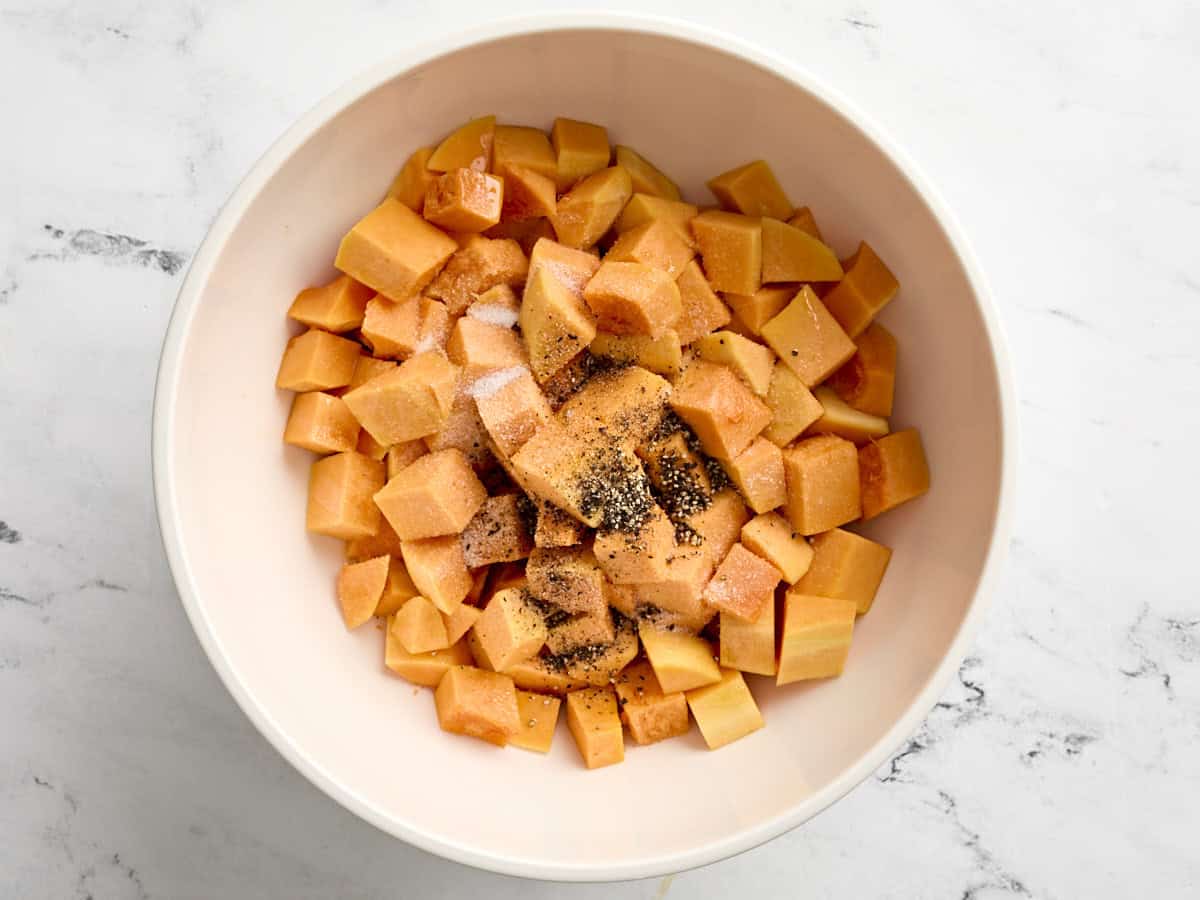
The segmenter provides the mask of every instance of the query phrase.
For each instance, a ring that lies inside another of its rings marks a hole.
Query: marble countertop
[[[636,4],[736,32],[795,58],[854,98],[910,149],[960,216],[994,285],[1017,373],[1022,429],[1017,522],[1006,577],[980,637],[951,688],[905,747],[856,791],[806,826],[733,860],[667,879],[612,886],[547,886],[476,872],[409,848],[354,818],[299,776],[257,734],[212,673],[176,599],[157,536],[149,470],[150,400],[161,338],[186,264],[238,177],[298,114],[354,73],[404,42],[424,39],[496,13],[495,3],[265,2],[3,0],[0,4],[0,95],[7,125],[0,146],[0,837],[0,896],[5,898],[414,897],[855,897],[1195,897],[1200,891],[1200,595],[1193,572],[1200,432],[1200,123],[1193,94],[1200,81],[1200,10],[1194,2],[897,4],[772,0]],[[551,4],[508,3],[513,13]]]

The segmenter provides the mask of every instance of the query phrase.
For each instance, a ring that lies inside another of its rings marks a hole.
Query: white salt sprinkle
[[[507,307],[498,305],[475,303],[467,309],[467,315],[472,318],[488,324],[509,328],[514,327],[518,321],[518,312]]]
[[[529,371],[525,366],[516,366],[494,371],[482,376],[467,388],[467,393],[476,399],[490,396],[525,373]]]

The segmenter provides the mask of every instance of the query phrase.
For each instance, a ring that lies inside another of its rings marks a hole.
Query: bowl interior
[[[713,859],[806,818],[846,788],[852,769],[902,736],[889,733],[940,668],[973,601],[993,533],[1002,468],[1001,404],[992,346],[966,272],[944,229],[911,182],[863,132],[820,99],[783,77],[722,50],[659,34],[600,29],[513,36],[449,53],[382,83],[313,129],[231,221],[231,230],[185,287],[196,296],[167,389],[158,480],[166,489],[164,531],[177,549],[176,575],[199,631],[222,674],[268,736],[323,787],[377,824],[431,849],[490,868],[559,878],[645,875]],[[444,735],[435,722],[432,694],[388,675],[382,664],[382,633],[371,625],[347,634],[332,596],[341,543],[305,534],[303,523],[309,454],[280,443],[291,395],[273,390],[273,378],[290,329],[284,313],[297,290],[333,276],[330,263],[341,234],[377,201],[408,152],[485,112],[504,121],[548,126],[557,114],[605,123],[614,143],[631,143],[679,181],[689,199],[708,202],[704,179],[751,158],[769,159],[794,202],[811,205],[828,240],[844,256],[865,236],[896,271],[904,288],[882,317],[901,346],[895,426],[920,425],[934,472],[933,492],[864,529],[896,552],[872,613],[859,621],[845,676],[832,682],[776,689],[764,679],[751,678],[768,727],[718,753],[706,753],[698,734],[646,748],[629,747],[624,765],[588,773],[583,769],[563,723],[549,758]]]

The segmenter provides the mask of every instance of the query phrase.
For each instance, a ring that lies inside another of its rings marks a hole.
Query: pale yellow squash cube
[[[773,597],[756,621],[752,622],[724,612],[720,614],[719,629],[719,660],[722,667],[760,675],[775,676],[777,664],[776,657],[775,602]]]
[[[686,695],[689,707],[710,750],[718,749],[763,727],[763,718],[740,671],[729,669],[719,671],[719,680],[713,684],[688,691]]]
[[[823,410],[821,417],[809,427],[808,434],[830,434],[845,438],[860,446],[882,437],[889,432],[889,424],[887,419],[860,411],[847,404],[833,389],[827,386],[818,386],[813,393]]]
[[[834,677],[841,674],[848,654],[856,615],[856,605],[853,601],[807,595],[792,588],[785,596],[776,684],[781,685],[803,680]]]
[[[746,382],[757,395],[764,396],[768,393],[775,357],[770,349],[731,331],[718,331],[698,339],[695,344],[699,357],[710,362],[727,366]]]
[[[801,378],[780,360],[774,364],[766,399],[772,418],[761,434],[782,448],[788,445],[819,419],[823,412],[822,406]]]
[[[557,697],[525,690],[518,689],[516,693],[519,722],[519,731],[508,740],[511,745],[523,749],[541,753],[548,753],[551,748],[562,701]]]
[[[759,515],[744,525],[741,530],[741,542],[750,550],[769,562],[779,570],[788,584],[794,584],[802,578],[812,565],[814,552],[813,548],[804,536],[794,531],[790,523],[781,515],[771,512]],[[821,590],[810,592],[821,594]]]
[[[718,682],[721,677],[712,646],[702,637],[678,631],[659,630],[652,625],[644,623],[639,627],[639,634],[648,659],[663,692],[687,691],[697,687]]]

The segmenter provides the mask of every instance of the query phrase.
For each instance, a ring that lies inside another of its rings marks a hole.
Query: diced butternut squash
[[[722,667],[762,675],[775,676],[776,670],[775,600],[773,596],[755,622],[749,622],[737,616],[721,612],[719,624],[719,660]]]
[[[775,589],[782,577],[780,571],[771,564],[746,548],[740,543],[735,543],[718,567],[705,589],[703,597],[710,607],[749,622],[755,622],[773,601]]]
[[[639,634],[648,659],[663,692],[685,691],[720,681],[721,673],[715,660],[712,646],[703,638],[683,632],[660,630],[644,622],[639,629]]]
[[[546,647],[551,655],[556,656],[573,653],[583,648],[611,644],[615,639],[615,631],[612,616],[608,608],[600,612],[573,616],[549,629],[546,640]]]
[[[534,534],[535,547],[546,548],[570,547],[580,544],[585,534],[585,527],[579,522],[563,511],[544,501],[537,501],[537,519]]]
[[[537,172],[519,165],[512,165],[505,171],[504,182],[503,203],[501,213],[501,221],[520,222],[553,216],[556,211],[556,193],[553,179]]]
[[[488,115],[471,121],[462,126],[441,142],[427,161],[426,166],[434,172],[445,172],[458,168],[468,168],[480,172],[487,172],[491,168],[495,131],[495,116]]]
[[[392,616],[410,599],[419,594],[400,556],[402,550],[398,545],[394,555],[390,557],[386,581],[383,593],[375,612],[377,616]]]
[[[381,444],[389,446],[433,434],[441,428],[453,405],[458,385],[459,369],[437,351],[415,355],[394,369],[345,394],[343,399],[365,429]]]
[[[474,469],[483,472],[494,467],[494,459],[487,445],[487,432],[478,414],[474,399],[470,392],[471,386],[460,381],[459,388],[449,413],[436,433],[423,438],[423,442],[431,453],[455,448],[462,452]]]
[[[690,224],[699,247],[705,272],[713,290],[740,294],[753,294],[760,288],[762,269],[762,232],[761,219],[718,210],[708,210],[697,215]]]
[[[508,740],[512,746],[541,753],[548,753],[551,748],[561,702],[559,698],[524,690],[517,690],[516,694],[520,731]]]
[[[513,166],[524,168],[552,180],[557,176],[557,161],[548,136],[540,129],[526,126],[496,125],[494,133],[493,157],[491,170],[498,175],[507,177]]]
[[[446,230],[469,233],[480,233],[500,221],[504,192],[504,182],[501,178],[467,168],[457,168],[442,174],[428,186],[422,215],[426,220]]]
[[[596,322],[587,306],[566,286],[544,267],[538,267],[533,273],[526,288],[520,314],[520,323],[534,375],[543,382],[560,370],[578,353],[589,345],[596,333]]]
[[[713,331],[721,328],[731,321],[730,311],[713,290],[698,263],[692,259],[677,278],[676,285],[680,292],[681,312],[675,328],[682,344],[687,345]]]
[[[591,549],[580,547],[540,548],[531,551],[526,569],[530,592],[539,600],[571,613],[597,615],[607,609],[604,588],[604,577],[596,557]]]
[[[802,230],[772,218],[764,218],[762,225],[762,280],[767,283],[790,282],[831,282],[839,280],[844,273],[834,252],[822,242]]]
[[[356,447],[360,426],[341,398],[320,392],[298,393],[293,401],[283,438],[286,443],[306,449],[319,454],[327,454],[352,450]]]
[[[479,297],[495,287],[502,285],[518,288],[524,285],[529,271],[529,262],[520,245],[515,240],[470,235],[428,287],[427,294],[431,297],[444,301],[451,316],[459,316]]]
[[[449,615],[440,613],[446,633],[447,639],[452,645],[460,641],[477,622],[482,613],[479,608],[464,602],[457,607],[454,612]],[[475,581],[479,583],[480,578]]]
[[[629,664],[638,654],[638,636],[633,624],[626,620],[616,627],[616,639],[610,645],[590,648],[584,654],[572,654],[560,659],[564,674],[572,681],[581,681],[591,686],[604,686],[610,684],[617,674]]]
[[[525,490],[538,498],[554,505],[591,527],[596,527],[601,521],[603,509],[592,505],[585,506],[585,494],[590,478],[587,444],[575,436],[555,420],[551,420],[540,427],[510,460],[518,481]]]
[[[628,172],[632,183],[632,189],[637,192],[676,201],[680,200],[680,192],[678,186],[660,170],[637,152],[626,146],[619,145],[615,146],[615,161],[617,166]]]
[[[794,530],[805,536],[829,530],[858,518],[862,513],[858,452],[852,443],[836,436],[816,436],[799,442],[783,451],[788,499],[786,508],[787,516]]]
[[[348,540],[374,535],[379,528],[380,514],[371,497],[383,486],[384,464],[356,452],[348,451],[323,458],[313,464],[309,481],[306,525],[307,531]]]
[[[497,239],[510,239],[515,240],[526,255],[531,254],[537,242],[544,239],[554,241],[555,233],[549,218],[536,218],[520,220],[505,220],[502,213],[501,222],[484,232],[485,237]]]
[[[669,328],[656,338],[645,335],[616,335],[606,332],[598,332],[588,348],[594,356],[610,359],[617,363],[637,365],[671,380],[677,378],[682,369],[682,348],[677,332]]]
[[[741,532],[741,542],[750,550],[770,563],[781,572],[784,581],[793,585],[808,572],[813,561],[814,551],[809,542],[801,535],[793,530],[791,524],[781,515],[772,512],[759,515],[743,526]],[[820,594],[818,589],[809,592]]]
[[[525,590],[517,589],[505,589],[494,594],[473,627],[474,631],[488,658],[497,670],[503,670],[512,664],[535,656],[546,642],[547,630],[543,615],[528,601]]]
[[[629,729],[631,737],[638,745],[646,745],[685,734],[690,725],[685,695],[680,691],[664,693],[648,662],[640,661],[632,664],[618,675],[614,685],[618,698],[621,719]]]
[[[428,169],[428,162],[434,152],[434,147],[423,147],[415,151],[406,161],[393,180],[388,191],[388,196],[396,199],[418,213],[422,212],[428,187],[437,177],[437,173]]]
[[[842,673],[850,645],[856,614],[856,605],[852,601],[808,595],[793,588],[785,594],[777,677],[777,684],[782,685],[801,680],[834,677]]]
[[[472,658],[465,642],[460,640],[448,648],[419,654],[411,654],[406,651],[396,636],[391,632],[390,623],[385,632],[385,666],[397,675],[415,684],[436,688],[447,671],[452,667],[472,665]]]
[[[785,504],[787,500],[786,480],[782,452],[778,446],[765,438],[758,437],[734,459],[724,464],[725,470],[751,508],[757,513],[765,513]]]
[[[364,384],[371,379],[394,369],[398,363],[391,360],[374,358],[365,351],[359,357],[356,364],[354,375],[345,390],[351,390]]]
[[[796,210],[795,214],[788,219],[788,224],[803,231],[818,240],[824,242],[823,236],[809,207],[805,206]]]
[[[710,362],[729,367],[761,397],[768,393],[775,357],[770,349],[731,331],[717,331],[699,339],[695,344],[699,357]]]
[[[794,208],[767,162],[757,160],[730,170],[710,180],[707,185],[725,209],[757,217],[771,217],[777,220],[788,219]]]
[[[810,388],[821,382],[853,355],[855,349],[854,344],[829,313],[814,292],[806,285],[795,296],[786,308],[762,327],[762,337],[788,367]]]
[[[740,454],[771,420],[770,410],[736,374],[728,367],[704,361],[695,361],[680,377],[670,399],[671,408],[693,429],[708,455],[728,461]]]
[[[653,506],[649,515],[636,531],[601,531],[597,533],[594,544],[595,556],[605,575],[615,584],[640,584],[664,581],[669,573],[669,564],[675,545],[675,527],[659,507]]]
[[[886,418],[892,414],[897,360],[897,341],[881,324],[873,321],[855,340],[856,351],[852,358],[829,377],[828,383],[848,405],[865,413]]]
[[[551,143],[556,156],[556,187],[561,192],[565,192],[581,179],[608,166],[611,154],[606,128],[599,125],[560,117],[555,119],[551,132]]]
[[[610,262],[605,260],[584,289],[584,299],[596,318],[599,328],[614,334],[643,334],[656,338],[675,325],[682,309],[679,291],[672,276],[660,269],[634,262]]]
[[[374,616],[384,591],[388,575],[389,557],[381,556],[361,562],[345,564],[339,573],[337,583],[337,596],[345,624],[348,629],[357,628]]]
[[[463,530],[462,539],[466,564],[472,569],[498,562],[507,562],[526,558],[533,547],[533,541],[528,522],[522,510],[523,495],[505,494],[486,498],[475,515]]]
[[[611,444],[614,440],[622,452],[632,453],[659,424],[666,402],[672,391],[671,385],[661,377],[641,367],[631,366],[622,369],[596,374],[559,408],[558,417],[573,434],[582,436],[588,441],[594,443],[602,439]]]
[[[551,220],[559,242],[569,247],[580,249],[591,247],[608,231],[630,197],[633,189],[629,173],[618,166],[600,170],[582,179],[558,200],[556,211]]]
[[[435,606],[426,598],[418,595],[408,600],[392,618],[390,628],[405,650],[413,655],[448,648],[450,644],[444,620]]]
[[[624,758],[623,733],[619,716],[616,695],[611,687],[597,687],[572,692],[567,695],[566,704],[568,726],[587,768],[593,769],[621,762]]]
[[[402,554],[405,565],[413,583],[421,594],[432,602],[440,612],[449,615],[453,613],[472,588],[472,578],[466,566],[460,540],[457,534],[414,541],[402,541]]]
[[[435,702],[439,723],[443,730],[478,738],[502,747],[521,730],[515,688],[512,679],[508,676],[467,666],[459,666],[448,669],[435,691]]]
[[[667,514],[685,517],[707,506],[712,493],[712,483],[708,470],[700,456],[690,447],[682,431],[678,431],[664,437],[655,438],[638,448],[637,452],[653,485],[657,489]]]
[[[379,527],[371,535],[347,540],[345,548],[345,559],[349,562],[357,562],[383,555],[399,556],[400,552],[400,541],[385,518],[381,516],[379,522]]]
[[[461,533],[487,498],[487,492],[461,451],[451,448],[424,455],[403,469],[375,495],[375,502],[403,542]]]
[[[842,264],[846,274],[831,291],[825,295],[824,302],[831,315],[852,339],[863,332],[880,310],[894,298],[899,288],[899,282],[869,244],[861,242],[855,253]]]
[[[805,576],[796,583],[795,590],[804,594],[853,601],[859,616],[867,613],[871,607],[890,560],[892,551],[888,547],[843,529],[833,529],[813,537],[812,546],[814,553],[812,563]]]
[[[276,384],[278,388],[300,392],[323,391],[347,385],[353,376],[360,349],[355,342],[318,329],[311,329],[291,339],[286,347],[277,375]]]
[[[720,671],[720,679],[717,683],[688,691],[686,695],[690,710],[710,750],[718,749],[761,728],[764,723],[760,712],[746,684],[741,672],[730,669]]]
[[[485,323],[511,328],[517,325],[521,300],[516,295],[512,287],[506,284],[500,284],[487,289],[478,295],[468,308],[466,314]]]
[[[548,238],[541,238],[535,244],[529,258],[529,279],[532,280],[539,269],[544,269],[574,295],[582,301],[584,288],[600,266],[600,259],[593,254],[566,246]]]
[[[512,677],[517,688],[530,691],[565,696],[572,691],[579,690],[589,686],[584,680],[573,678],[567,674],[563,668],[537,656],[514,664],[506,669],[505,673]]]
[[[375,355],[382,357],[407,359],[415,352],[420,340],[421,308],[421,298],[416,295],[397,301],[390,300],[382,295],[377,294],[367,302],[361,333]]]
[[[525,370],[493,391],[478,391],[473,395],[481,419],[489,434],[504,455],[510,458],[531,438],[538,428],[550,421],[553,415],[549,403],[529,372]]]
[[[288,311],[288,317],[310,327],[338,333],[352,330],[361,326],[367,301],[375,294],[373,290],[345,275],[341,275],[324,286],[305,289],[298,294]]]
[[[453,239],[396,199],[388,198],[354,226],[341,242],[334,265],[346,274],[391,299],[402,299],[417,293],[430,282],[458,246]]]
[[[414,440],[395,444],[388,448],[386,457],[387,473],[388,481],[404,468],[428,452],[423,440],[416,439]]]
[[[680,547],[669,550],[665,574],[653,582],[635,584],[633,588],[637,604],[652,606],[691,619],[702,619],[706,608],[702,597],[713,573],[714,565],[707,553],[700,547]]]
[[[464,377],[471,382],[491,371],[518,366],[527,365],[528,358],[521,340],[511,328],[486,323],[470,316],[463,316],[455,323],[447,345],[447,354],[450,360],[462,368]]]
[[[664,271],[673,279],[677,278],[695,255],[694,249],[675,226],[667,220],[654,219],[623,232],[606,255],[604,260],[641,263]]]
[[[700,545],[708,555],[715,568],[738,540],[741,529],[750,518],[750,514],[738,493],[730,488],[714,494],[708,507],[685,518],[684,522],[690,530],[700,541]]]
[[[766,399],[772,415],[771,421],[763,431],[763,436],[782,447],[789,444],[815,422],[823,413],[822,406],[801,378],[780,360],[774,366]]]
[[[863,519],[871,519],[900,504],[926,493],[930,486],[930,474],[920,436],[916,429],[907,429],[886,436],[861,448],[858,455],[861,484]]]
[[[822,416],[810,427],[809,432],[813,434],[832,434],[845,438],[860,446],[888,434],[889,426],[887,419],[860,411],[847,404],[831,387],[820,386],[814,389],[814,395],[823,408]]]
[[[723,299],[736,315],[737,320],[756,338],[761,334],[762,326],[787,306],[798,290],[798,285],[767,285],[752,294],[726,294]]]
[[[360,453],[376,460],[384,460],[386,456],[388,448],[380,444],[366,431],[361,431],[355,448]]]

